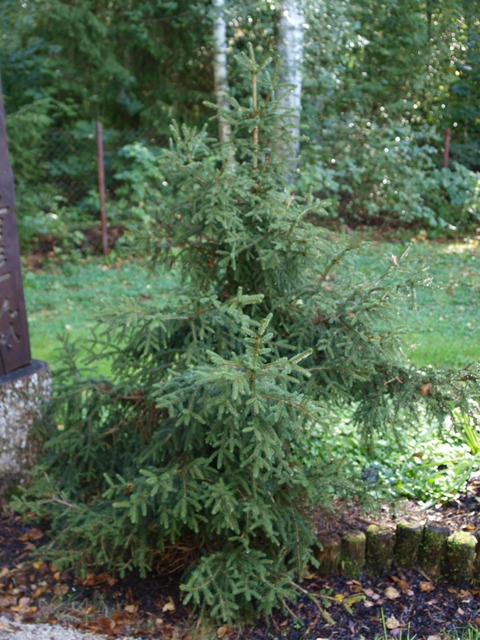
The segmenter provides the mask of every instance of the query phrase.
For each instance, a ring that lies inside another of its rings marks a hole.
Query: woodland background
[[[24,281],[31,323],[43,349],[53,344],[54,321],[64,330],[58,355],[54,356],[54,398],[36,435],[43,441],[43,458],[12,503],[22,517],[48,523],[50,542],[43,557],[77,573],[139,574],[142,579],[174,566],[185,603],[205,619],[232,624],[288,606],[299,592],[297,581],[305,566],[315,566],[315,513],[337,500],[415,500],[424,506],[447,502],[465,488],[480,459],[478,334],[479,114],[480,3],[476,0],[444,0],[224,2],[5,0],[0,7],[1,74],[8,118],[9,141],[17,187],[18,222],[27,270]],[[103,123],[110,240],[119,241],[109,256],[91,257],[98,220],[95,128]],[[443,297],[429,297],[432,283],[444,285]]]
[[[22,243],[28,243],[39,233],[70,237],[97,217],[95,122],[103,122],[106,170],[110,223],[133,226],[153,214],[147,186],[159,148],[167,144],[171,119],[202,126],[213,114],[205,103],[215,97],[214,70],[219,41],[214,32],[215,20],[224,20],[227,58],[221,62],[232,96],[240,101],[250,90],[235,55],[252,43],[258,58],[279,48],[279,32],[283,12],[301,11],[297,27],[303,39],[303,55],[283,77],[301,83],[301,131],[309,140],[302,142],[302,157],[295,186],[297,192],[318,194],[328,203],[328,217],[354,226],[360,223],[401,226],[415,224],[443,231],[450,227],[474,228],[479,219],[479,192],[480,6],[477,0],[396,0],[347,2],[343,0],[230,2],[198,0],[104,0],[66,1],[4,0],[0,9],[0,65],[8,119],[9,143],[15,171]],[[451,136],[448,168],[444,168],[444,135],[449,128]],[[216,133],[216,124],[210,120],[209,130]]]

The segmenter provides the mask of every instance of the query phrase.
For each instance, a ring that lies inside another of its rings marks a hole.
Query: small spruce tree
[[[89,377],[79,369],[74,346],[65,345],[67,367],[56,378],[58,400],[53,404],[54,418],[44,423],[45,455],[23,499],[24,509],[50,519],[52,534],[51,550],[56,559],[78,567],[102,566],[123,573],[136,567],[144,574],[169,560],[182,566],[184,598],[214,620],[224,622],[269,612],[276,603],[292,596],[294,579],[313,558],[314,537],[308,518],[308,506],[322,501],[328,492],[327,470],[302,462],[309,459],[308,427],[316,422],[326,426],[335,406],[352,406],[367,435],[394,422],[402,414],[414,420],[420,399],[439,412],[464,401],[477,378],[475,370],[439,376],[406,368],[395,330],[389,326],[395,294],[412,287],[416,276],[403,257],[389,261],[376,278],[364,278],[349,258],[355,247],[343,246],[333,234],[309,222],[308,214],[319,208],[316,202],[303,203],[284,188],[285,166],[274,157],[276,111],[275,86],[266,61],[258,65],[252,51],[242,61],[252,80],[252,98],[245,107],[231,98],[231,108],[222,115],[231,124],[231,142],[221,145],[202,132],[173,124],[171,144],[159,160],[167,183],[159,204],[159,223],[137,240],[136,249],[151,260],[154,275],[157,265],[176,268],[180,286],[161,307],[156,300],[128,300],[104,316],[103,331],[92,346],[93,357],[109,358],[113,375],[109,381]]]

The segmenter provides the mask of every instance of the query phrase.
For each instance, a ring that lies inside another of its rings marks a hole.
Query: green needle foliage
[[[232,123],[232,142],[221,146],[204,132],[173,125],[171,145],[159,159],[159,222],[138,239],[135,250],[151,257],[154,278],[156,265],[176,267],[181,286],[166,304],[158,306],[154,300],[126,300],[107,312],[92,354],[107,358],[114,373],[111,380],[92,379],[78,365],[74,346],[65,344],[66,368],[56,379],[58,400],[53,404],[54,417],[43,426],[46,454],[23,500],[23,509],[51,520],[52,556],[77,568],[103,567],[123,573],[136,567],[143,573],[159,567],[182,567],[185,600],[217,622],[269,613],[274,605],[291,597],[295,578],[313,558],[309,507],[330,495],[331,469],[313,464],[307,436],[312,425],[322,425],[328,447],[328,425],[337,406],[353,406],[367,436],[405,418],[414,420],[420,399],[438,413],[455,404],[467,408],[476,370],[454,373],[416,372],[405,367],[394,326],[396,294],[409,293],[421,274],[401,256],[389,258],[377,276],[367,279],[353,267],[350,255],[359,248],[347,246],[309,221],[320,205],[300,202],[285,187],[283,178],[289,159],[273,156],[278,119],[274,85],[266,64],[258,65],[252,51],[242,61],[252,80],[252,99],[246,106],[231,99],[231,108],[223,115]]]

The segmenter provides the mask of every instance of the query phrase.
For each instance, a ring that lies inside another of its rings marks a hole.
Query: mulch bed
[[[133,574],[122,580],[105,573],[91,574],[80,580],[70,573],[62,573],[51,563],[42,559],[37,550],[46,539],[43,527],[38,524],[25,524],[14,515],[0,515],[0,614],[6,614],[21,622],[60,623],[118,638],[129,635],[147,638],[190,640],[195,636],[195,616],[182,605],[178,588],[179,576],[163,576],[157,573],[143,580]],[[297,602],[291,604],[289,613],[278,611],[267,620],[241,630],[222,627],[212,630],[212,636],[229,640],[331,639],[372,640],[387,629],[388,637],[408,638],[442,638],[443,634],[470,625],[480,630],[480,580],[474,585],[452,585],[442,581],[435,583],[419,570],[405,571],[399,569],[379,578],[364,576],[358,580],[350,580],[340,576],[323,579],[313,575],[301,582],[303,591]],[[471,482],[467,491],[445,506],[435,508],[427,513],[429,519],[451,526],[452,530],[463,529],[480,534],[480,477]],[[324,519],[319,529],[334,531],[349,524],[337,516]],[[351,511],[350,524],[354,529],[362,525],[362,514]],[[392,519],[392,514],[379,512],[379,521]],[[413,505],[409,511],[411,516],[419,514]]]
[[[347,530],[364,529],[371,523],[395,527],[398,522],[410,522],[435,525],[447,527],[453,532],[463,530],[475,535],[480,541],[480,472],[474,472],[471,477],[464,492],[447,502],[438,504],[428,509],[423,509],[415,501],[405,500],[390,504],[383,504],[373,501],[370,510],[365,504],[361,505],[354,499],[349,500],[335,499],[328,512],[320,508],[318,514],[314,514],[317,535],[341,533]]]

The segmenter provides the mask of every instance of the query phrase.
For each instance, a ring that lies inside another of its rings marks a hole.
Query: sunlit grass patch
[[[405,354],[416,367],[430,366],[453,368],[480,361],[480,244],[476,238],[448,243],[430,242],[413,240],[409,253],[410,259],[425,263],[432,280],[432,286],[418,290],[415,298],[411,297],[400,303],[397,322],[404,333]],[[72,338],[87,339],[101,314],[103,304],[126,296],[163,298],[175,284],[172,274],[151,275],[141,259],[121,260],[112,257],[107,259],[95,258],[58,265],[39,271],[25,271],[24,280],[33,356],[53,364],[57,361],[60,342],[57,336],[67,332]],[[372,242],[358,257],[358,267],[367,273],[378,267],[378,261],[402,253],[408,243]]]
[[[401,243],[385,242],[373,242],[359,259],[359,267],[368,272],[382,255],[391,256],[400,255],[410,243],[409,259],[417,262],[419,269],[424,265],[431,280],[430,286],[418,289],[415,295],[401,302],[398,311],[398,323],[404,333],[405,353],[415,367],[433,366],[439,368],[458,368],[480,360],[480,243],[475,237],[451,242],[429,242],[413,238]]]
[[[91,258],[71,264],[53,265],[41,271],[26,271],[23,277],[33,357],[47,362],[54,368],[61,355],[61,344],[60,336],[67,334],[73,340],[88,340],[102,316],[102,310],[105,305],[114,303],[124,297],[164,300],[167,292],[172,288],[174,281],[169,274],[151,276],[142,260],[121,260],[112,258],[107,259],[101,258]]]

